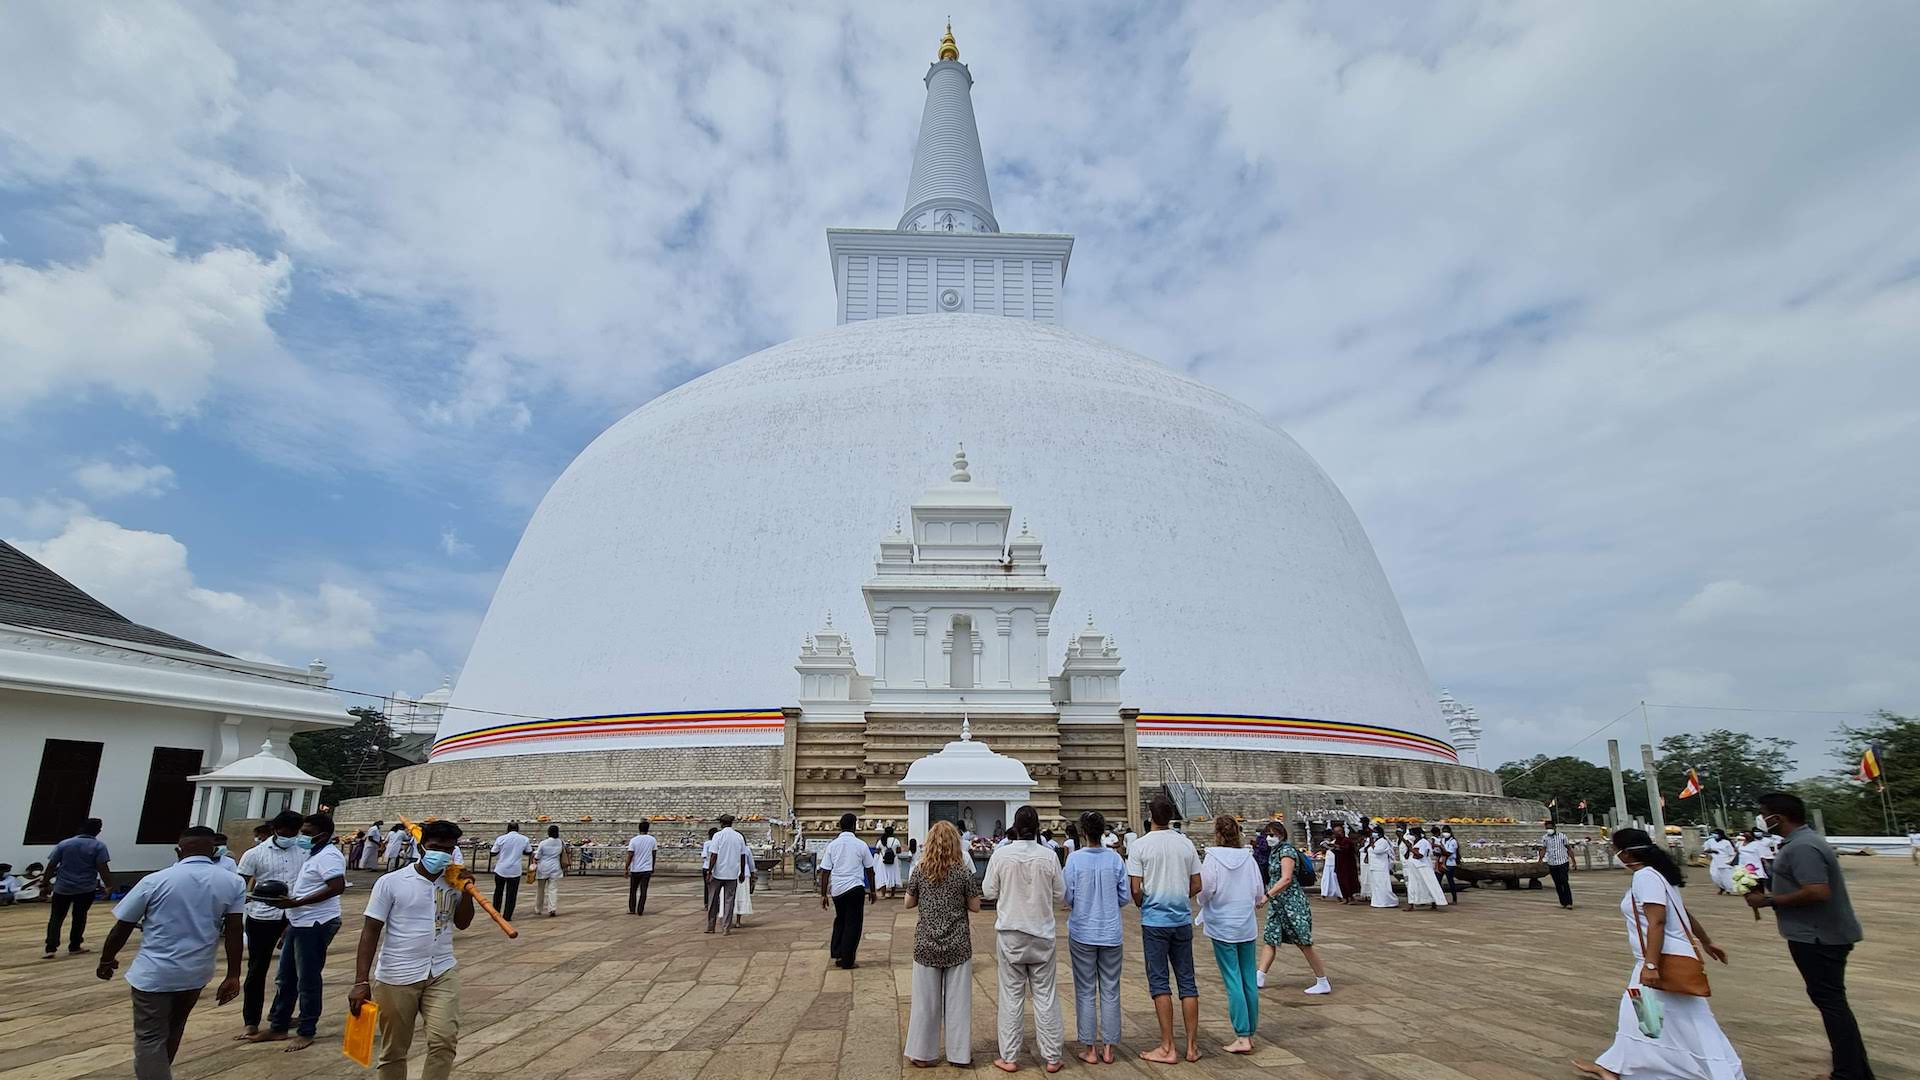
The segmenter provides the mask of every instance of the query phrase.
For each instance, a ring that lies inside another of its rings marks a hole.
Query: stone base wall
[[[1141,747],[1139,782],[1143,804],[1167,780],[1197,774],[1207,793],[1210,810],[1258,820],[1280,814],[1293,821],[1341,810],[1377,817],[1407,817],[1438,821],[1447,818],[1513,818],[1519,821],[1539,821],[1547,812],[1538,801],[1505,797],[1497,776],[1488,770],[1439,762],[1351,755],[1222,749],[1182,749]]]
[[[784,818],[779,746],[639,749],[515,755],[412,766],[389,774],[382,796],[343,801],[334,812],[339,828],[351,830],[379,820],[442,818],[462,823],[472,831],[496,829],[510,819],[532,824],[544,816],[568,831],[613,832],[615,823],[628,832],[639,819],[666,819],[654,827],[658,833],[674,819],[703,824],[726,812],[742,818]]]

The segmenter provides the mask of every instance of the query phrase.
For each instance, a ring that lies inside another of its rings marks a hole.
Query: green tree
[[[1841,803],[1840,813],[1846,814],[1859,833],[1880,834],[1886,831],[1886,807],[1891,807],[1893,829],[1904,830],[1920,822],[1920,719],[1880,710],[1876,720],[1860,726],[1843,726],[1836,754],[1839,767],[1834,776],[1840,788],[1852,790],[1853,803]],[[1880,782],[1862,782],[1857,779],[1861,759],[1868,746],[1876,747],[1882,772]],[[1830,832],[1845,835],[1834,822],[1835,811],[1824,808]],[[1884,804],[1879,784],[1884,783],[1886,800]]]
[[[1602,815],[1613,802],[1609,769],[1571,755],[1552,757],[1537,755],[1529,760],[1508,762],[1499,766],[1496,771],[1508,796],[1555,804],[1555,809],[1563,820],[1574,820],[1584,814]],[[1587,810],[1578,809],[1583,801],[1587,804]]]
[[[332,806],[342,800],[381,793],[387,770],[384,751],[398,741],[384,714],[377,709],[364,707],[346,710],[357,719],[347,728],[297,733],[290,740],[302,768],[328,782],[321,800]]]
[[[1670,823],[1709,823],[1714,811],[1725,809],[1730,827],[1750,819],[1758,795],[1784,788],[1786,774],[1792,766],[1792,741],[1718,729],[1698,735],[1671,735],[1659,743],[1660,790],[1665,797],[1665,819]],[[1705,790],[1698,796],[1680,800],[1690,766],[1698,771]]]

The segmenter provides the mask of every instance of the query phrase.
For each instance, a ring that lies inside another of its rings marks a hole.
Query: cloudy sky
[[[1354,503],[1400,596],[1430,672],[1489,717],[1488,762],[1566,746],[1638,701],[1814,710],[1920,710],[1920,65],[1920,6],[1664,7],[1433,4],[1398,7],[973,5],[956,12],[1000,220],[1010,230],[1076,232],[1068,322],[1192,373],[1260,408],[1315,455]],[[422,692],[459,668],[501,569],[546,485],[599,430],[662,390],[763,346],[832,324],[824,227],[891,224],[900,212],[923,87],[946,7],[533,4],[98,5],[47,1],[10,5],[0,64],[0,533],[133,617],[234,653],[297,662],[324,655],[345,686]],[[1657,735],[1715,723],[1799,739],[1806,763],[1823,766],[1834,716],[1655,710]]]

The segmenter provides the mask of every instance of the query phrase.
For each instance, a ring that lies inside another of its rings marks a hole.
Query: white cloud
[[[472,545],[461,539],[457,529],[449,525],[441,530],[439,540],[440,548],[447,556],[460,557],[472,554],[474,549]]]
[[[1919,511],[1920,371],[1920,115],[1910,50],[1920,7],[1762,8],[1731,22],[1713,11],[1441,6],[1385,21],[1326,6],[1195,7],[1184,17],[1113,20],[1105,10],[1000,4],[960,25],[1000,218],[1009,229],[1077,231],[1070,323],[1195,372],[1284,423],[1340,483],[1369,528],[1432,670],[1490,717],[1489,757],[1552,749],[1656,692],[1805,707],[1920,708],[1920,676],[1900,650],[1920,601]],[[308,468],[371,468],[426,487],[441,473],[479,469],[517,507],[531,502],[579,442],[554,416],[608,418],[674,380],[831,320],[822,226],[888,224],[898,211],[939,12],[859,8],[501,6],[478,21],[450,9],[333,4],[324,18],[156,2],[134,8],[40,5],[0,45],[0,184],[29,185],[72,220],[131,231],[75,265],[0,263],[0,357],[24,307],[34,322],[21,388],[44,402],[105,388],[173,417],[198,414],[257,453]],[[273,340],[270,325],[302,301],[327,304],[312,339],[375,311],[444,350],[353,358]],[[478,599],[465,594],[447,616],[409,624],[451,656]],[[1800,720],[1736,719],[1824,750]],[[128,202],[182,228],[113,226]],[[107,288],[118,265],[152,287]],[[15,279],[37,302],[7,307]]]
[[[282,253],[269,261],[240,248],[217,247],[196,257],[179,256],[172,241],[154,238],[129,224],[101,227],[99,254],[85,263],[38,268],[0,261],[0,355],[8,358],[8,393],[0,397],[0,409],[18,409],[48,395],[102,388],[147,405],[163,415],[181,416],[197,408],[216,379],[249,366],[272,364],[282,356],[268,318],[285,300],[291,261]]]
[[[117,464],[106,461],[97,461],[81,465],[73,471],[73,479],[91,496],[106,499],[134,496],[157,496],[171,490],[175,483],[175,473],[170,467],[161,464],[145,465],[135,463]]]
[[[1676,613],[1677,620],[1687,623],[1705,623],[1729,617],[1758,615],[1767,612],[1771,601],[1765,590],[1737,580],[1719,580],[1707,584],[1685,602]]]
[[[364,588],[324,581],[303,592],[277,588],[245,593],[201,586],[189,565],[187,547],[169,534],[133,529],[84,513],[69,518],[58,533],[42,540],[14,540],[17,547],[131,619],[226,652],[304,662],[310,655],[371,648],[381,623],[374,597]]]

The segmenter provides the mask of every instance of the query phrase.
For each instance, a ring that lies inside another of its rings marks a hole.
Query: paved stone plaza
[[[585,1080],[692,1077],[746,1080],[919,1076],[901,1060],[913,918],[900,901],[883,901],[869,922],[859,971],[830,969],[825,950],[829,920],[815,899],[777,881],[746,928],[725,939],[699,933],[697,883],[662,881],[644,920],[624,914],[624,887],[611,876],[567,881],[560,919],[537,919],[523,906],[521,940],[510,943],[481,916],[459,944],[465,1008],[458,1075]],[[1257,1054],[1242,1058],[1217,1053],[1230,1034],[1217,972],[1202,948],[1203,1061],[1196,1066],[1148,1066],[1130,1053],[1154,1040],[1152,1010],[1131,945],[1124,988],[1127,1056],[1099,1076],[1369,1077],[1402,1080],[1498,1080],[1570,1074],[1564,1060],[1604,1049],[1629,963],[1617,904],[1626,876],[1594,871],[1576,876],[1577,910],[1558,910],[1551,892],[1473,892],[1460,908],[1435,916],[1315,903],[1316,929],[1337,992],[1325,999],[1306,998],[1303,963],[1288,949],[1264,997]],[[130,1076],[130,1008],[124,983],[96,981],[91,958],[39,959],[46,907],[0,908],[0,1080]],[[1688,893],[1700,917],[1733,954],[1732,969],[1715,969],[1715,1011],[1755,1079],[1812,1077],[1824,1070],[1824,1040],[1769,917],[1757,924],[1738,900],[1714,897],[1697,870]],[[1920,919],[1913,902],[1920,871],[1903,860],[1857,858],[1846,863],[1869,940],[1855,956],[1850,984],[1879,1077],[1920,1077],[1920,1014],[1910,988],[1920,961]],[[266,1080],[369,1075],[339,1056],[338,1041],[367,876],[356,874],[347,898],[348,923],[334,946],[319,1044],[300,1054],[228,1041],[240,1026],[238,1002],[215,1009],[210,993],[194,1016],[176,1073],[179,1077]],[[974,1071],[994,1076],[990,912],[975,922]],[[111,919],[97,906],[88,946],[98,949]],[[1070,989],[1064,991],[1067,1032],[1073,1033]]]

